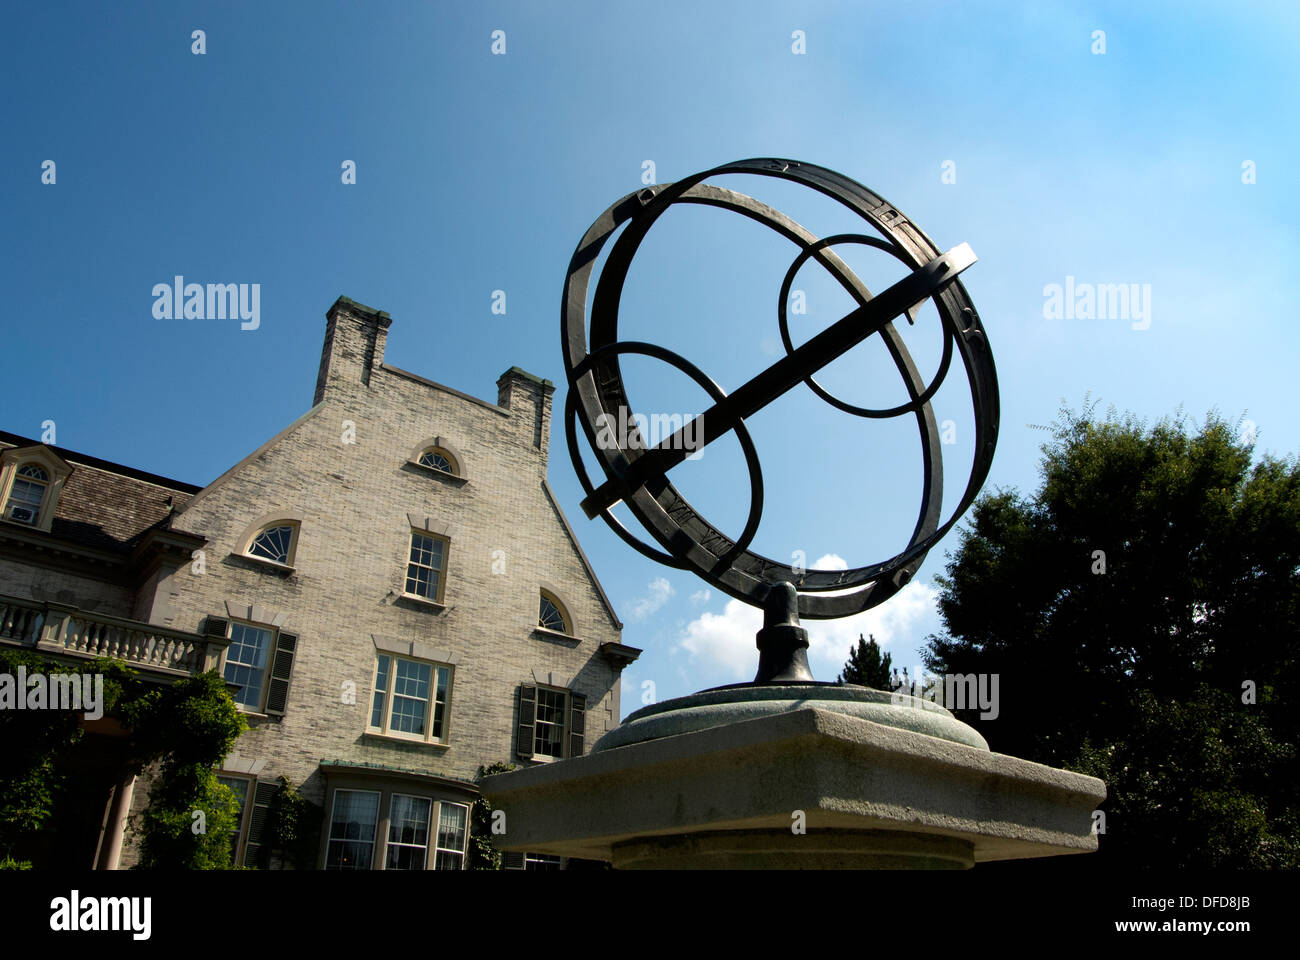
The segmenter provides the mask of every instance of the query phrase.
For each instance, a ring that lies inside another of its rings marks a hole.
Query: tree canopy
[[[1099,776],[1109,785],[1099,860],[1136,866],[1294,867],[1300,864],[1300,772],[1295,745],[1300,736],[1297,696],[1298,601],[1300,597],[1300,471],[1294,458],[1255,457],[1254,444],[1214,413],[1198,428],[1180,414],[1149,428],[1131,416],[1096,418],[1064,409],[1043,452],[1041,487],[1030,497],[1002,489],[979,497],[938,584],[945,635],[929,637],[925,665],[937,673],[998,673],[1001,703],[996,720],[972,721],[996,751]]]

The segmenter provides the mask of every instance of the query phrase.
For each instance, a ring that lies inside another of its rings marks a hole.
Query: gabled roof
[[[48,444],[0,430],[0,447],[7,449],[37,447],[47,450],[73,468],[63,484],[55,509],[49,536],[83,546],[126,554],[152,528],[165,524],[174,512],[187,504],[200,487]]]
[[[547,481],[543,479],[542,486],[559,519],[606,611],[614,627],[621,631],[623,627],[594,570],[584,552],[557,499]]]

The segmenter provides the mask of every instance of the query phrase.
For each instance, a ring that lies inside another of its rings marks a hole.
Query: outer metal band
[[[749,551],[763,503],[761,472],[742,418],[732,418],[722,428],[737,431],[751,474],[751,513],[742,536],[733,541],[698,514],[662,473],[636,479],[636,463],[647,451],[602,447],[595,442],[600,415],[618,417],[619,408],[636,409],[628,400],[618,364],[621,353],[645,354],[675,365],[719,401],[726,396],[697,366],[663,347],[618,341],[618,305],[631,261],[650,227],[673,203],[701,203],[736,212],[776,230],[800,249],[783,283],[779,320],[787,352],[794,352],[785,326],[784,303],[794,273],[811,258],[821,264],[865,309],[874,297],[830,247],[848,241],[882,247],[916,272],[941,256],[941,251],[896,208],[860,184],[824,168],[788,160],[756,159],[726,164],[686,179],[627,195],[605,211],[582,238],[571,260],[561,307],[562,346],[569,388],[565,415],[569,452],[587,497],[595,492],[581,459],[573,423],[579,422],[609,482],[618,483],[630,511],[662,549],[663,553],[638,540],[603,507],[598,511],[618,535],[645,555],[675,567],[692,570],[723,593],[760,606],[768,583],[785,580],[798,586],[800,616],[816,619],[846,616],[873,607],[901,589],[920,566],[929,550],[956,522],[973,501],[989,472],[998,431],[999,401],[993,360],[980,320],[960,280],[950,279],[931,294],[942,324],[944,349],[939,372],[926,384],[891,321],[878,330],[908,390],[909,402],[884,411],[855,407],[827,393],[810,375],[805,381],[823,399],[855,415],[877,418],[911,414],[916,418],[924,460],[921,507],[909,545],[889,559],[846,571],[801,570]],[[791,219],[749,196],[704,183],[710,177],[740,173],[770,176],[810,186],[860,215],[887,240],[856,234],[819,239]],[[958,507],[942,524],[942,455],[930,401],[948,372],[954,345],[967,374],[975,417],[975,456],[968,482]],[[586,304],[594,263],[608,240],[625,223],[597,282],[588,330]],[[844,590],[853,592],[829,597],[821,593]]]

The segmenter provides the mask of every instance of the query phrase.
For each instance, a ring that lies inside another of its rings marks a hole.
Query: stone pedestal
[[[857,687],[805,684],[723,688],[645,708],[602,739],[589,755],[485,778],[482,788],[492,805],[506,812],[506,835],[494,838],[501,849],[608,861],[618,868],[967,868],[981,861],[1091,852],[1098,847],[1091,814],[1105,797],[1105,785],[1097,779],[990,752],[978,733],[935,704]]]

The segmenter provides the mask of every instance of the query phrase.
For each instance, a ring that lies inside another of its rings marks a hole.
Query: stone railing
[[[96,614],[63,604],[35,601],[0,595],[0,643],[24,646],[43,652],[89,659],[102,658],[121,660],[134,667],[170,675],[193,675],[218,666],[222,649],[228,642],[225,638],[201,635],[140,622]]]

